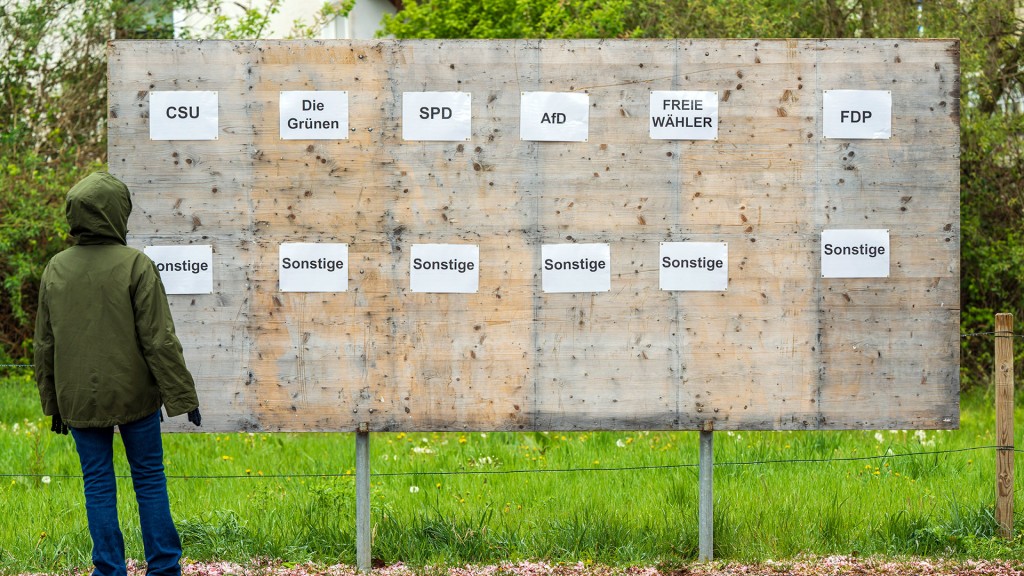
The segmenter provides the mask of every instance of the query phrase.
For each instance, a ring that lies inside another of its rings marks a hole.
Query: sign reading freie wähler
[[[700,91],[652,91],[650,97],[650,138],[655,139],[680,140],[716,140],[718,132],[718,96],[716,92]]]
[[[208,246],[209,258],[179,252],[161,260],[172,312],[206,415],[202,430],[394,430],[865,429],[950,428],[958,426],[959,296],[959,45],[950,40],[823,40],[171,41],[114,41],[109,47],[109,165],[134,194],[128,244],[139,247]],[[202,286],[184,286],[175,277],[204,275]],[[165,423],[170,430],[190,430],[176,417]]]

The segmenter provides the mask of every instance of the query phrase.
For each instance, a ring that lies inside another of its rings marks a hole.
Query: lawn
[[[376,563],[426,565],[492,564],[536,560],[613,565],[677,565],[697,558],[697,432],[569,432],[536,433],[377,433],[371,434],[373,554]],[[962,397],[960,431],[720,432],[715,434],[715,557],[721,559],[758,562],[828,555],[1024,560],[1024,538],[1005,541],[994,536],[994,414],[991,393],[980,389]],[[345,433],[233,434],[172,434],[164,437],[172,509],[190,560],[244,562],[270,557],[281,563],[354,564],[354,435]],[[71,438],[50,433],[29,375],[16,373],[0,379],[0,569],[2,573],[69,571],[88,566],[90,550],[78,464]],[[142,558],[130,478],[120,479],[119,502],[129,555]],[[122,455],[116,463],[119,475],[129,474]]]

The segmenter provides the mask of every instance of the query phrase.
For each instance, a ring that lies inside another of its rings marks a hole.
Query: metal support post
[[[356,551],[357,569],[361,572],[369,572],[371,568],[371,544],[370,481],[369,432],[368,423],[361,423],[356,434]]]
[[[713,560],[713,422],[705,422],[704,430],[700,431],[699,454],[699,561],[708,561]]]

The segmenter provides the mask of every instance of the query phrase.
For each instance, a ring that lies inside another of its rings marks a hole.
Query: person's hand
[[[201,426],[201,416],[199,407],[188,412],[187,415],[188,421],[192,423],[197,427]]]
[[[69,433],[69,429],[67,425],[63,421],[59,414],[52,415],[51,431],[58,434],[66,435]]]

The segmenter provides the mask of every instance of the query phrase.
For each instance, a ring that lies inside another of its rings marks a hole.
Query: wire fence
[[[674,464],[616,467],[583,467],[495,470],[446,470],[371,473],[372,477],[384,478],[393,477],[444,476],[483,476],[533,474],[604,472],[647,471],[699,468],[699,463],[680,463]],[[987,450],[1020,453],[1024,451],[1008,445],[988,445],[953,449],[886,454],[856,457],[782,459],[764,460],[713,462],[714,467],[729,467],[760,466],[782,464],[828,464],[884,460],[913,457],[926,457]],[[167,479],[186,480],[248,479],[252,480],[326,478],[355,478],[356,472],[335,473],[270,474],[183,475],[167,474]],[[82,479],[82,474],[4,473],[0,473],[0,478],[19,478]],[[130,479],[131,475],[118,475],[117,478]]]
[[[375,478],[419,476],[467,476],[533,474],[603,472],[643,471],[699,468],[699,463],[679,463],[674,464],[616,467],[587,467],[497,470],[447,470],[370,473]],[[987,450],[1020,453],[1024,451],[1013,446],[988,445],[954,449],[900,453],[888,453],[861,457],[813,458],[715,462],[713,467],[732,467],[786,464],[824,464],[881,460],[912,457],[925,457]],[[176,480],[221,479],[259,479],[342,478],[356,477],[354,472],[338,473],[267,474],[185,475],[168,474],[166,478]],[[0,473],[0,478],[25,478],[82,479],[82,474]],[[960,334],[961,339],[982,336],[999,336],[1017,338],[1024,338],[1024,334],[992,331]],[[0,368],[33,368],[33,364],[0,364]],[[117,478],[130,478],[130,475],[118,475]]]

